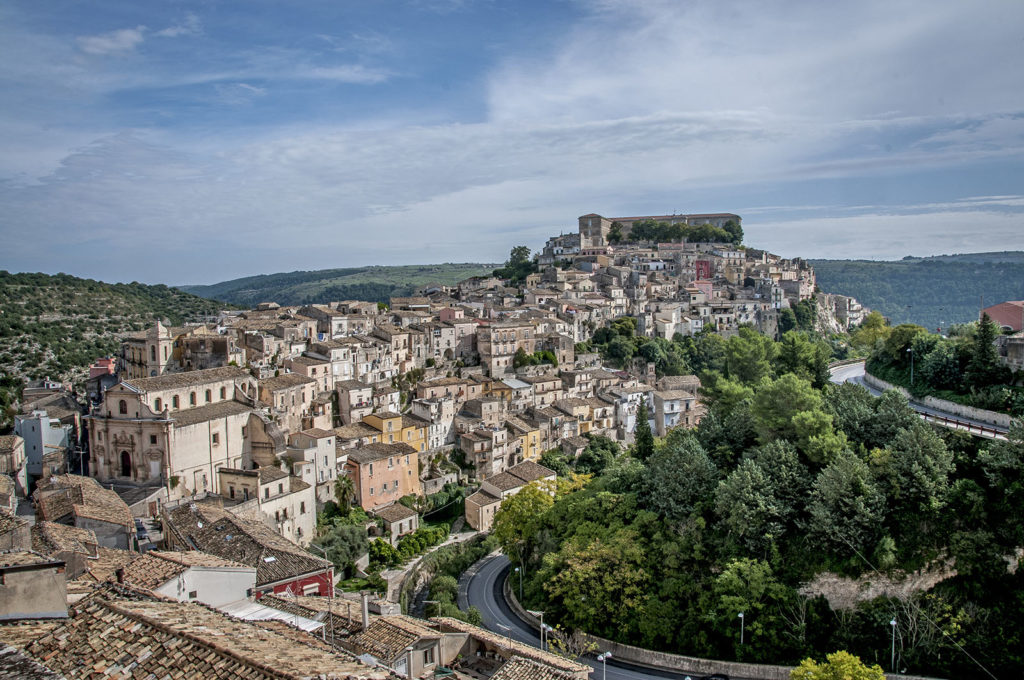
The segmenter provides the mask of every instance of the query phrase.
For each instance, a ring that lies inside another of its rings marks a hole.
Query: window
[[[278,493],[283,493],[283,483],[279,483],[279,486]]]
[[[435,663],[434,658],[434,647],[423,650],[423,661],[424,665],[431,665]]]
[[[178,409],[180,405],[180,403],[178,395],[174,395],[172,399],[172,405],[174,409]]]
[[[219,433],[213,433],[212,436],[212,444],[215,445],[219,445]]]
[[[226,387],[222,386],[220,389],[219,393],[220,397],[221,400],[226,399]]]
[[[155,435],[151,434],[149,438],[151,446],[152,445],[156,445],[157,443],[157,435]]]
[[[397,490],[398,488],[399,483],[396,479],[393,483],[393,488]]]
[[[150,346],[150,357],[152,361],[156,361],[156,347],[154,346]]]
[[[125,400],[120,400],[119,403],[119,414],[127,414],[128,410],[127,408],[127,404]]]
[[[235,497],[235,487],[233,486],[229,486],[229,497],[232,499],[236,498]]]
[[[264,498],[267,499],[269,498],[270,491],[268,486],[267,488],[264,489]]]
[[[369,495],[372,496],[374,495],[374,491],[373,487],[370,487],[369,490]]]
[[[302,502],[300,502],[300,514],[305,514],[306,510],[304,501]]]
[[[287,508],[286,508],[282,510],[282,517],[283,519],[287,519],[288,517],[288,512]]]
[[[163,410],[162,399],[158,398],[155,401],[155,409],[158,413],[159,412]]]
[[[191,392],[189,397],[189,401],[191,406],[195,406],[197,403],[196,393],[195,392]]]
[[[280,511],[275,511],[275,521],[280,521]]]
[[[209,404],[212,400],[212,394],[211,390],[207,389],[206,391],[205,389],[205,402]]]
[[[394,463],[393,458],[389,457],[388,461],[388,465],[389,469],[392,468]]]
[[[373,463],[370,463],[369,466],[369,476],[373,477]]]

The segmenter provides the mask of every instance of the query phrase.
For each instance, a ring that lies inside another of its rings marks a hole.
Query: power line
[[[929,617],[924,608],[920,609],[921,616],[959,650],[994,680],[999,679],[981,663],[976,659],[954,639],[951,637]],[[883,574],[853,545],[843,536],[840,533],[840,538],[865,562],[876,575],[884,578]]]

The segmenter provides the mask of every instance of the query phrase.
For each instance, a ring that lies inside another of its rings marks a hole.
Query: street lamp
[[[514,570],[519,576],[519,600],[521,604],[523,597],[523,574],[521,569],[517,566]]]
[[[914,354],[912,348],[907,348],[906,352],[910,354],[911,366],[910,379],[911,387],[913,387],[914,379]]]
[[[891,661],[890,668],[892,672],[896,673],[895,664],[895,644],[896,622],[895,618],[890,620],[890,624],[892,631],[892,642]]]
[[[554,628],[550,625],[542,624],[542,651],[547,651],[548,641],[550,637],[550,634],[554,632]]]
[[[745,612],[741,612],[737,615],[741,623],[741,630],[740,645],[742,646],[744,642],[744,634],[745,616]]]
[[[544,641],[545,625],[543,619],[544,612],[539,610],[527,610],[529,614],[539,617],[540,627],[540,648],[544,651]]]
[[[333,572],[331,572],[330,585],[328,593],[328,612],[330,623],[332,642],[334,645],[335,637],[334,623],[332,607],[334,587],[333,576]],[[310,543],[310,547],[314,548],[322,553],[325,559],[330,562],[330,560],[325,549],[315,544]],[[326,642],[326,627],[324,627],[323,632],[324,639]]]
[[[606,680],[606,663],[607,659],[612,657],[612,652],[604,652],[596,658],[602,662],[602,680]]]

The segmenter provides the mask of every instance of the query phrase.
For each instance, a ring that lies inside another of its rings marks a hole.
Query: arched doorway
[[[121,469],[121,477],[132,477],[132,468],[131,457],[128,451],[122,451],[120,455]]]

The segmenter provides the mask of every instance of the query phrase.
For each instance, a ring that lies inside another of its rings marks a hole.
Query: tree
[[[672,521],[679,521],[688,517],[700,507],[711,500],[711,494],[717,481],[717,469],[694,436],[688,433],[681,441],[673,442],[661,447],[649,460],[649,469],[643,493],[645,506]]]
[[[355,494],[353,482],[351,478],[346,475],[336,477],[334,488],[334,492],[338,507],[340,513],[344,516],[348,514]]]
[[[741,245],[743,238],[743,231],[741,226],[735,221],[730,219],[723,224],[723,229],[729,234],[731,242],[735,245]]]
[[[400,561],[400,557],[397,550],[388,542],[380,538],[376,538],[369,546],[369,555],[371,563],[383,567],[388,567],[397,565]]]
[[[633,451],[634,456],[644,463],[654,454],[654,437],[650,426],[648,410],[645,402],[642,401],[638,409],[635,430],[635,441]]]
[[[519,565],[523,565],[529,553],[530,543],[540,516],[553,505],[553,498],[535,482],[528,485],[514,495],[504,500],[494,517],[492,533],[507,556]]]
[[[575,466],[577,472],[584,474],[599,474],[612,463],[619,452],[619,446],[612,440],[602,436],[588,436],[590,441],[576,461]]]
[[[339,525],[333,527],[323,535],[317,538],[314,542],[326,551],[327,556],[340,570],[344,570],[368,551],[369,543],[367,532],[364,526],[344,525]]]
[[[601,636],[627,637],[638,628],[650,583],[644,551],[644,543],[633,529],[622,529],[609,535],[603,535],[588,539],[580,535],[564,543],[559,551],[545,556],[542,573],[544,589],[548,595],[549,601],[565,613],[562,622]]]
[[[608,243],[613,244],[617,244],[621,242],[623,238],[622,227],[621,223],[617,221],[613,221],[610,227],[607,238]]]
[[[777,351],[776,343],[770,338],[759,333],[753,329],[744,327],[739,330],[738,334],[728,339],[726,347],[726,363],[728,375],[746,385],[754,385],[773,374],[772,367]]]
[[[970,343],[970,357],[966,368],[965,379],[966,384],[973,387],[983,387],[1004,382],[1006,375],[1006,369],[999,364],[998,356],[994,342],[999,329],[996,325],[984,312]]]
[[[885,680],[885,674],[877,664],[870,666],[865,665],[859,658],[845,651],[838,651],[826,656],[826,663],[820,664],[810,658],[803,660],[799,666],[790,672],[790,680]]]
[[[813,388],[810,382],[791,373],[787,373],[775,380],[765,380],[758,386],[753,399],[751,410],[754,420],[754,425],[762,442],[766,442],[776,438],[794,439],[797,435],[792,418],[798,413],[805,411],[818,411],[821,406],[821,394]]]
[[[874,547],[885,506],[885,495],[874,485],[868,465],[850,451],[842,451],[818,476],[814,483],[808,506],[808,526],[809,532],[838,554],[855,558],[855,550],[864,553]]]

